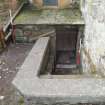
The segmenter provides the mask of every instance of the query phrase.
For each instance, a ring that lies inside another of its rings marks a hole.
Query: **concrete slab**
[[[49,24],[47,25],[53,24],[51,25],[58,24],[83,24],[84,26],[84,20],[82,16],[81,11],[78,9],[60,9],[62,10],[56,9],[39,9],[39,10],[34,7],[27,5],[26,4],[20,13],[16,18],[14,21],[14,24]]]
[[[49,37],[42,37],[44,38],[40,38],[36,43],[28,56],[24,62],[21,68],[14,79],[12,83],[22,94],[23,95],[28,98],[33,99],[33,101],[48,102],[48,103],[59,102],[69,102],[70,104],[79,103],[92,103],[101,102],[105,102],[105,79],[91,78],[81,78],[83,77],[72,79],[74,78],[68,79],[62,79],[52,78],[54,79],[48,78],[40,78],[39,79],[38,74],[41,69],[41,66],[42,62],[46,60],[44,57],[45,55],[45,53],[48,48]]]

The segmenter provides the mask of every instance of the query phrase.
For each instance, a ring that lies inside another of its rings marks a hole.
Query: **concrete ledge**
[[[34,100],[32,101],[37,101],[50,103],[61,102],[68,102],[72,104],[77,103],[92,103],[101,102],[105,102],[105,80],[103,79],[89,78],[85,78],[67,79],[47,79],[39,78],[38,75],[39,70],[40,72],[42,62],[45,61],[44,55],[48,47],[49,37],[43,37],[38,40],[28,56],[13,81],[13,85],[27,98]]]
[[[18,24],[22,25],[27,24],[40,25],[45,24],[50,25],[54,25],[58,24],[59,25],[64,24],[68,25],[66,24],[71,25],[84,25],[84,19],[83,19],[81,11],[78,9],[63,9],[59,10],[53,9],[36,9],[36,8],[31,6],[30,8],[30,5],[26,4],[25,6],[24,4],[24,8],[21,11],[19,15],[15,18],[14,23],[14,24]]]

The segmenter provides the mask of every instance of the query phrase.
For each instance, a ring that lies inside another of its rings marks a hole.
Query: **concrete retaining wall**
[[[30,52],[30,53],[24,62],[22,66],[16,76],[12,83],[24,97],[24,99],[25,105],[44,105],[42,104],[51,105],[63,104],[66,105],[74,105],[78,103],[94,103],[93,105],[96,103],[103,102],[105,102],[105,81],[104,79],[90,78],[85,77],[66,79],[62,79],[52,78],[54,79],[48,78],[39,78],[39,76],[38,75],[41,69],[43,62],[45,62],[46,59],[44,57],[46,52],[48,48],[49,42],[49,37],[43,37],[38,40]],[[101,103],[100,105],[102,105]]]

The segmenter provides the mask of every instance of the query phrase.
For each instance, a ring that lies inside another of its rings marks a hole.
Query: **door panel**
[[[76,46],[78,31],[78,29],[74,27],[74,28],[69,29],[63,28],[63,30],[61,26],[58,30],[57,28],[56,34],[57,32],[56,39],[56,45],[57,43],[56,47],[57,49],[56,50],[60,51],[58,50],[63,51],[61,50],[66,51],[71,51],[76,50]]]

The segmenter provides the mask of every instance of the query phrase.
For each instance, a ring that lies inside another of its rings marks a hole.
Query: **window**
[[[54,6],[58,5],[58,0],[43,0],[43,4],[46,6]]]

